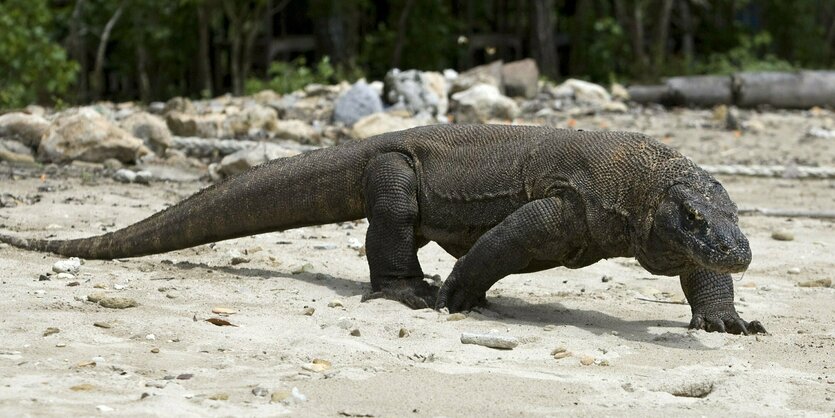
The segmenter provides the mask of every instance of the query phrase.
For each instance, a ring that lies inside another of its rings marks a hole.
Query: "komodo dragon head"
[[[720,183],[712,181],[678,183],[669,187],[656,208],[652,221],[652,227],[641,258],[641,263],[651,271],[658,274],[679,274],[697,268],[702,268],[721,273],[732,273],[744,271],[750,263],[752,256],[748,241],[739,228],[736,206]]]

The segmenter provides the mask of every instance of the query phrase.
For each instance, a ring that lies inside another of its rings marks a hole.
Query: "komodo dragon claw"
[[[746,335],[755,334],[767,334],[766,328],[757,320],[749,322],[745,321],[734,312],[728,314],[722,313],[698,314],[694,314],[688,327],[691,329],[701,329],[710,332],[723,332]]]

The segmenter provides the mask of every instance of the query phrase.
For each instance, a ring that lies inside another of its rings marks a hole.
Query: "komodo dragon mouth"
[[[648,258],[647,263],[655,270],[680,269],[695,266],[701,267],[720,273],[734,273],[744,271],[750,263],[752,256],[748,240],[739,228],[736,208],[721,185],[715,182],[707,192],[698,191],[685,184],[678,184],[670,187],[655,212],[652,229],[646,251],[644,256]]]

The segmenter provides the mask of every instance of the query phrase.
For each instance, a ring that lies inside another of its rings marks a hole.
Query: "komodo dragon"
[[[746,334],[767,332],[759,321],[745,322],[734,309],[732,273],[744,271],[752,260],[748,241],[737,225],[736,207],[718,181],[672,148],[638,133],[573,131],[531,126],[450,125],[415,128],[267,162],[205,189],[179,203],[128,227],[99,236],[68,240],[39,240],[0,235],[0,241],[22,248],[90,259],[112,259],[161,253],[231,238],[308,226],[369,218],[366,246],[373,296],[398,300],[411,307],[447,307],[450,312],[466,310],[485,302],[486,290],[508,274],[531,272],[560,266],[580,268],[610,257],[634,257],[652,274],[678,276],[692,311],[691,328]],[[416,250],[432,240],[457,259],[451,274],[439,289],[424,281]]]

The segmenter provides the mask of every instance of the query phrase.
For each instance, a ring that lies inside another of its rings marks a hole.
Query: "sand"
[[[743,216],[740,225],[751,241],[754,260],[745,275],[736,275],[736,306],[745,320],[761,320],[771,335],[739,336],[687,330],[690,312],[676,278],[652,276],[631,259],[611,259],[580,270],[558,269],[504,278],[488,293],[489,307],[462,317],[426,310],[413,311],[390,300],[359,301],[369,288],[366,258],[350,245],[364,240],[366,221],[300,229],[233,240],[160,255],[112,261],[86,260],[75,279],[41,279],[61,257],[0,247],[0,388],[0,416],[119,416],[484,416],[691,416],[720,415],[833,416],[835,412],[835,288],[797,286],[804,281],[835,279],[835,228],[829,220]],[[40,195],[40,201],[0,210],[0,230],[26,236],[72,238],[110,231],[139,220],[206,186],[200,182],[156,182],[149,186],[121,184],[74,169],[62,169],[39,180],[42,170],[16,170],[15,179],[0,173],[0,192],[22,197]],[[736,134],[690,122],[711,120],[709,111],[685,111],[638,118],[630,115],[579,118],[578,128],[621,127],[646,131],[666,140],[700,163],[791,163],[835,165],[835,140],[804,140],[803,131],[820,121],[802,112],[751,114],[767,123],[766,131]],[[834,180],[765,179],[724,176],[719,177],[739,206],[830,211],[835,201]],[[460,343],[461,333],[493,333],[516,338],[520,344],[510,351]],[[425,272],[447,276],[455,260],[432,243],[419,251]],[[137,307],[109,310],[86,299],[95,292],[136,300]],[[795,239],[781,242],[772,238],[774,230],[789,231]],[[214,326],[208,318],[221,318],[236,326]],[[214,314],[214,307],[236,311],[227,315]],[[554,350],[568,352],[555,360]]]

